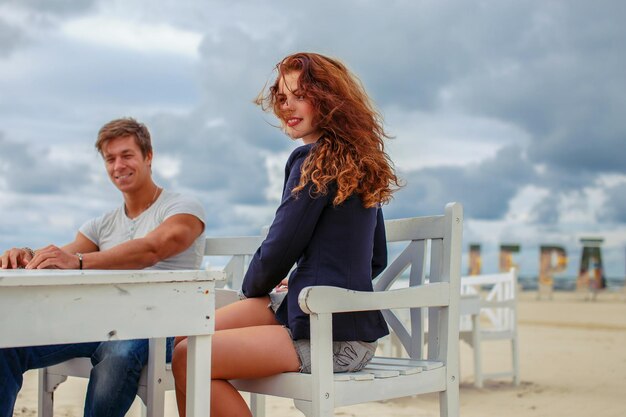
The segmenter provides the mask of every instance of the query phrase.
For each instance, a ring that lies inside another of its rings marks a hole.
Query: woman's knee
[[[176,336],[174,339],[174,345],[173,343],[174,348],[180,343],[188,338],[186,337],[188,336]]]

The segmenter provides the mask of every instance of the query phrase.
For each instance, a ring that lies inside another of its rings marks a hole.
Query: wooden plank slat
[[[389,289],[394,281],[408,268],[413,257],[411,253],[411,248],[407,247],[391,262],[383,272],[381,276],[377,278],[376,282],[374,287],[375,291],[384,291]]]
[[[264,236],[244,236],[242,237],[210,237],[206,239],[205,248],[205,256],[229,256],[254,254],[264,239]]]
[[[375,379],[375,376],[371,373],[360,371],[358,372],[349,372],[347,373],[350,377],[351,380],[356,381],[371,381]]]
[[[401,370],[395,369],[392,367],[380,365],[367,365],[362,371],[367,372],[374,374],[376,378],[382,378],[395,377],[401,375]],[[403,371],[406,369],[402,369]]]
[[[418,367],[425,371],[427,371],[439,368],[443,366],[443,362],[437,361],[418,360],[401,358],[396,358],[374,357],[370,363],[374,365],[391,365],[399,367],[409,368],[413,368]]]
[[[424,369],[420,366],[408,366],[404,363],[396,364],[398,363],[369,363],[364,369],[365,371],[378,370],[394,371],[399,372],[400,375],[410,375],[422,372]],[[399,359],[398,357],[393,359]]]
[[[444,224],[444,215],[438,215],[440,216],[419,217],[406,219],[388,220],[385,223],[387,241],[392,242],[414,240],[421,240],[433,238],[443,238]]]

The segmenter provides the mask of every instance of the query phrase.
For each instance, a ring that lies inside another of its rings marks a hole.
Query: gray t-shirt
[[[79,231],[86,237],[99,247],[101,251],[106,250],[132,239],[143,237],[156,228],[169,217],[179,214],[190,214],[195,216],[205,224],[205,215],[204,210],[200,202],[194,198],[165,190],[164,189],[158,199],[146,210],[133,220],[125,215],[124,205],[97,218],[88,221],[80,227]],[[199,269],[204,253],[205,237],[203,232],[188,249],[176,255],[161,261],[147,269],[171,270],[178,269]]]

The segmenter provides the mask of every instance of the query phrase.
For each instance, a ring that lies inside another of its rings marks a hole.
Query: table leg
[[[474,383],[475,387],[479,388],[483,388],[483,376],[482,372],[481,345],[482,342],[480,324],[480,313],[476,314],[472,314],[472,339],[474,359]]]
[[[210,397],[211,375],[211,335],[200,335],[198,336],[189,336],[188,341],[187,370],[187,386],[186,411],[188,417],[210,417]]]

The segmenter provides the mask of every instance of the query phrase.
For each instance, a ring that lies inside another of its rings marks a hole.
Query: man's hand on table
[[[0,269],[13,269],[24,268],[34,256],[34,251],[28,248],[13,248],[6,251],[0,256]]]
[[[76,255],[63,250],[57,246],[53,245],[50,245],[42,249],[36,251],[35,255],[25,267],[27,269],[79,269],[80,264],[79,257]]]

